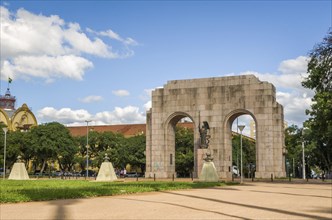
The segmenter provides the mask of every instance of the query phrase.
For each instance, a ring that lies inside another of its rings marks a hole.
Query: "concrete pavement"
[[[183,220],[190,219],[297,219],[332,219],[332,184],[301,184],[249,182],[241,185],[216,188],[147,193],[106,197],[102,197],[86,199],[75,199],[25,203],[15,204],[1,204],[0,213],[1,220],[18,219],[40,220],[59,219],[71,220],[94,219],[98,220],[107,219],[143,219],[147,220],[158,219],[167,219],[171,220],[179,219]]]

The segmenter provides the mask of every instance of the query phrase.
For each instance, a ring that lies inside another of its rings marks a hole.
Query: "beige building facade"
[[[158,88],[152,92],[152,108],[147,112],[146,135],[146,177],[170,178],[175,174],[175,126],[182,118],[189,117],[194,125],[194,176],[197,177],[201,171],[205,154],[209,152],[213,156],[215,165],[220,178],[232,178],[232,134],[231,127],[234,120],[241,115],[248,114],[254,119],[256,127],[256,171],[255,176],[259,178],[280,177],[285,177],[284,138],[284,122],[283,107],[276,100],[276,89],[271,83],[261,81],[253,75],[244,76],[236,76],[212,78],[170,81],[162,88]],[[209,143],[207,148],[202,147],[202,133],[200,132],[203,122],[208,124],[208,130]]]
[[[25,131],[29,130],[32,126],[37,126],[37,121],[35,116],[28,106],[24,104],[20,107],[17,110],[15,107],[16,97],[11,95],[9,88],[7,88],[7,91],[5,95],[1,95],[0,98],[0,123],[3,123],[4,126],[8,128],[9,131]]]

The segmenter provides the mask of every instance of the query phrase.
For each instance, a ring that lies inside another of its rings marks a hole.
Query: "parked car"
[[[88,176],[91,177],[95,177],[96,176],[96,172],[92,170],[88,170]],[[81,176],[86,177],[86,170],[83,170],[80,172]]]
[[[42,172],[42,174],[40,170],[35,170],[34,173],[34,175],[39,176],[41,176],[48,175],[48,173],[47,175],[45,171]]]
[[[62,176],[63,174],[63,172],[61,171],[57,171],[59,170],[55,171],[54,175],[55,173],[55,176]]]
[[[82,177],[81,172],[73,172],[73,176],[76,177],[81,177],[81,175]]]
[[[240,174],[238,169],[237,166],[232,166],[232,173],[235,175],[239,176],[239,174]]]
[[[126,175],[126,177],[141,177],[144,175],[142,173],[130,172],[129,171]]]

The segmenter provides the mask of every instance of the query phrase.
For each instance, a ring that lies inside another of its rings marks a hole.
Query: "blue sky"
[[[306,118],[304,109],[309,107],[313,93],[300,87],[300,80],[306,76],[306,65],[308,53],[316,43],[321,42],[331,25],[331,1],[1,1],[1,95],[6,91],[8,75],[12,78],[11,91],[17,98],[17,108],[26,102],[37,117],[39,123],[58,121],[67,125],[84,125],[86,119],[92,119],[94,124],[145,123],[145,111],[150,105],[150,91],[165,84],[170,80],[180,79],[214,77],[229,75],[254,74],[261,79],[273,83],[277,88],[277,100],[284,105],[285,118],[289,124],[301,124]]]

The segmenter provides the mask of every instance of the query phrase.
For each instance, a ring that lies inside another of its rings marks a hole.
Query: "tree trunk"
[[[46,160],[43,160],[43,164],[41,170],[40,169],[40,174],[41,176],[45,168],[46,164]]]

